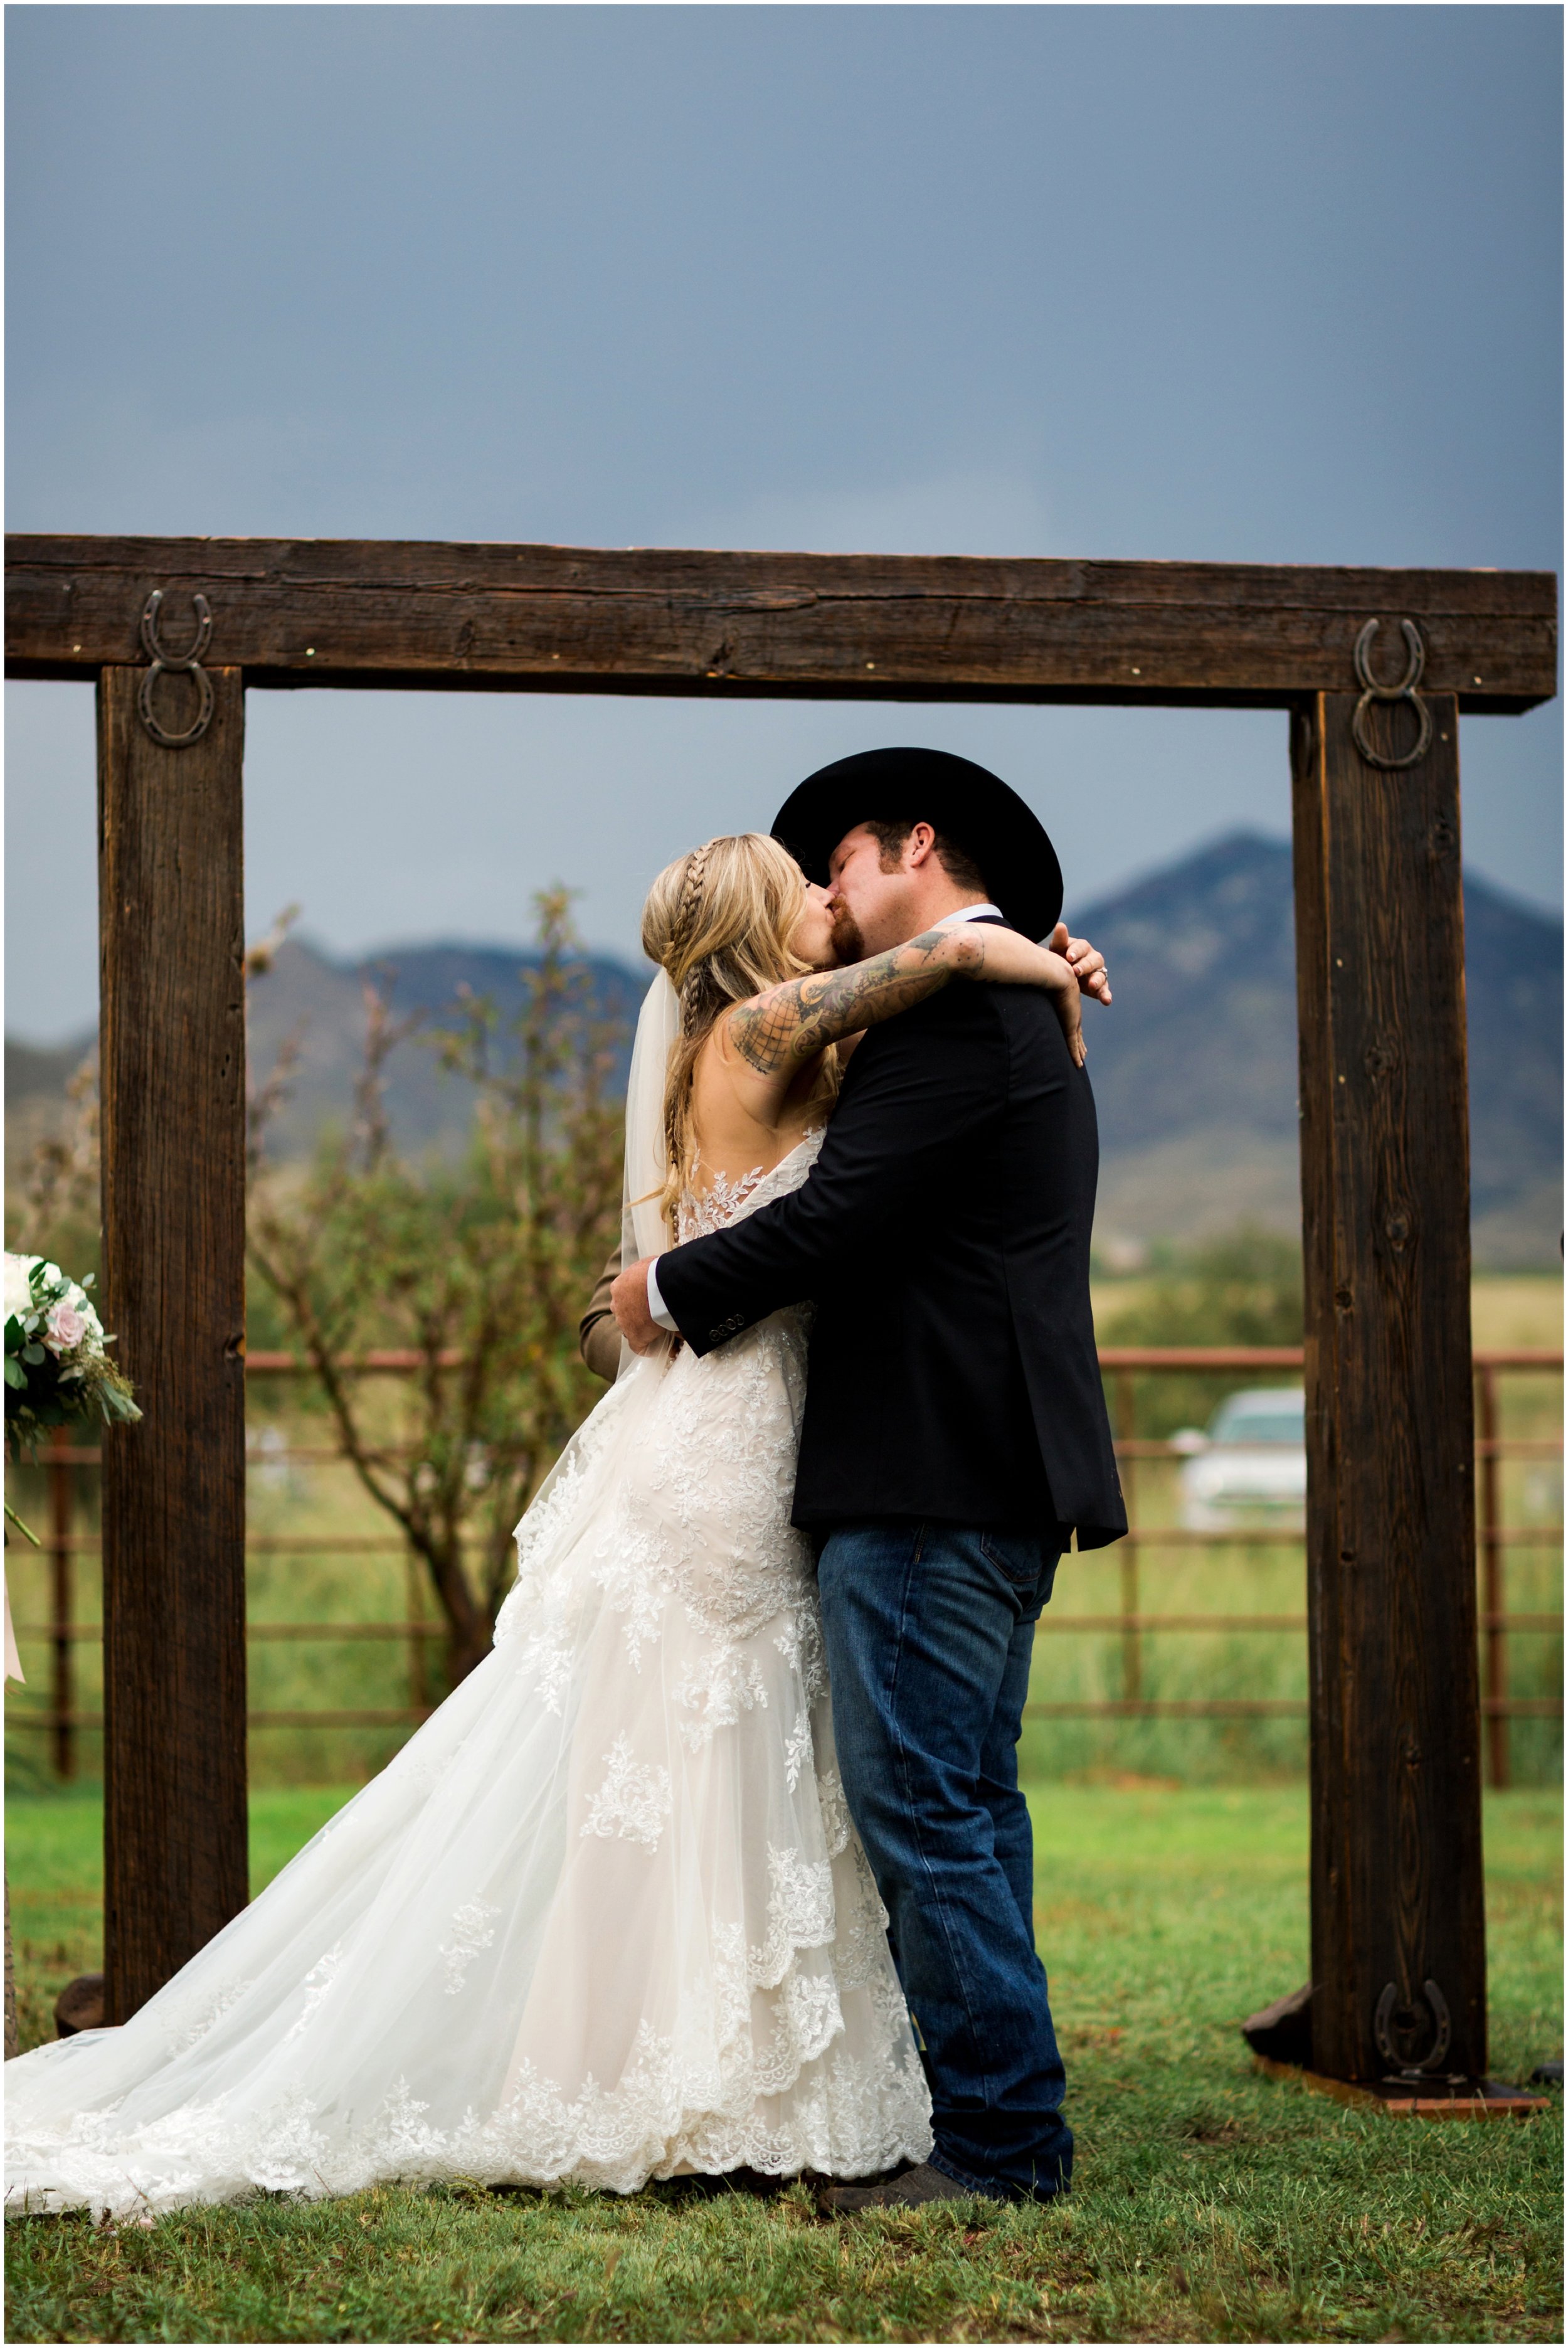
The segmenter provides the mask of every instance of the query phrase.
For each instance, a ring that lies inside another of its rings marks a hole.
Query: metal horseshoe
[[[1394,2044],[1389,2027],[1399,1995],[1395,1982],[1387,1983],[1378,1999],[1374,2019],[1374,2036],[1379,2053],[1397,2075],[1409,2078],[1440,2070],[1447,2055],[1451,2039],[1451,2019],[1446,2000],[1439,1985],[1430,1978],[1421,1984],[1432,2015],[1434,2029],[1433,2044],[1420,2063],[1405,2063]]]
[[[1408,617],[1399,622],[1408,651],[1407,673],[1396,685],[1380,685],[1372,675],[1369,662],[1370,648],[1381,624],[1376,616],[1365,623],[1355,643],[1354,656],[1356,672],[1363,690],[1352,717],[1352,734],[1358,752],[1367,764],[1386,772],[1406,769],[1423,760],[1431,744],[1432,724],[1430,709],[1415,691],[1424,671],[1425,647],[1419,626]],[[1416,746],[1402,757],[1385,756],[1371,745],[1366,723],[1367,714],[1373,702],[1389,703],[1406,700],[1417,713],[1419,730]]]
[[[192,597],[198,626],[192,647],[184,654],[172,654],[160,641],[159,628],[163,590],[153,590],[141,614],[140,634],[150,663],[138,688],[138,707],[144,726],[154,742],[166,748],[181,748],[196,743],[207,731],[214,714],[215,695],[211,681],[200,664],[212,639],[212,617],[206,597],[199,592]],[[157,676],[163,673],[190,675],[197,683],[200,703],[194,724],[181,734],[170,734],[159,723],[153,713],[153,693]]]

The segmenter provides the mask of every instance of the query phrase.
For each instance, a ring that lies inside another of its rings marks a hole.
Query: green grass
[[[273,2200],[103,2231],[77,2219],[17,2220],[8,2230],[8,2336],[17,2340],[508,2341],[553,2340],[1561,2340],[1558,2217],[1562,2121],[1430,2127],[1348,2111],[1255,2075],[1235,2027],[1241,2014],[1306,1977],[1306,1813],[1304,1789],[1078,1786],[1035,1786],[1040,1929],[1067,2060],[1080,2167],[1071,2203],[1043,2210],[954,2205],[833,2225],[819,2221],[800,2188],[773,2203],[677,2204],[667,2188],[629,2199],[387,2190],[302,2208]],[[1516,2078],[1561,2047],[1560,1803],[1532,1790],[1489,1798],[1487,1845],[1494,2069]],[[17,1908],[46,1890],[90,1891],[97,1812],[86,1800],[17,1803],[8,1855]],[[334,1795],[260,1792],[252,1804],[258,1880],[330,1811]]]

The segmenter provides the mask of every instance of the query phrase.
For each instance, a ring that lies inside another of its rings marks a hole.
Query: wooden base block
[[[1551,2100],[1488,2079],[1446,2095],[1423,2096],[1412,2093],[1398,2082],[1351,2083],[1255,2054],[1254,2065],[1266,2076],[1296,2083],[1309,2091],[1353,2107],[1379,2107],[1390,2117],[1429,2120],[1483,2120],[1530,2116],[1551,2108]]]
[[[64,1989],[56,2002],[54,2010],[57,2036],[62,2039],[86,2031],[100,2029],[106,2024],[106,1984],[104,1972],[97,1972],[75,1977]]]

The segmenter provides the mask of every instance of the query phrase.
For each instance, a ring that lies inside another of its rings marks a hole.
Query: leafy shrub
[[[1300,1249],[1296,1241],[1255,1227],[1243,1227],[1231,1235],[1173,1252],[1153,1274],[1134,1283],[1126,1303],[1097,1317],[1098,1342],[1107,1346],[1284,1346],[1302,1344],[1303,1300]],[[1165,1437],[1183,1426],[1204,1425],[1225,1393],[1245,1386],[1295,1382],[1290,1375],[1276,1371],[1249,1376],[1238,1374],[1224,1384],[1215,1377],[1177,1373],[1141,1374],[1134,1379],[1137,1432],[1145,1437]]]

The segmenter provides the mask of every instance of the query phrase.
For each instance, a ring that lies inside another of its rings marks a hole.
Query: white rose
[[[102,1324],[83,1286],[72,1281],[68,1285],[64,1302],[81,1317],[88,1335],[102,1338]]]
[[[22,1317],[32,1310],[32,1296],[29,1277],[30,1269],[39,1261],[36,1257],[24,1256],[6,1251],[5,1255],[5,1318]]]

